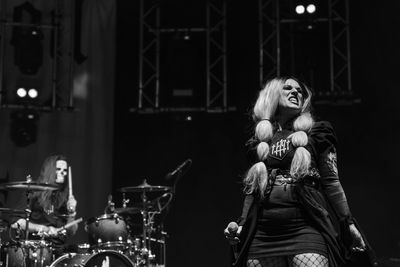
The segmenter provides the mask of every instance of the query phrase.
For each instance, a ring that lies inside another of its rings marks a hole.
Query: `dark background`
[[[138,77],[138,1],[117,1],[117,39],[113,191],[122,186],[132,186],[140,184],[144,178],[152,185],[168,184],[164,179],[165,175],[186,159],[191,158],[194,165],[178,183],[175,197],[165,220],[165,229],[169,235],[167,242],[167,261],[169,266],[228,266],[229,247],[223,235],[223,230],[227,223],[239,216],[242,198],[240,181],[242,176],[250,165],[245,144],[252,134],[252,125],[249,112],[259,89],[258,66],[257,1],[228,1],[228,81],[229,105],[238,108],[233,112],[218,114],[195,113],[143,114],[129,112],[129,108],[136,106]],[[353,89],[362,103],[340,106],[316,105],[314,112],[318,118],[330,121],[334,125],[339,141],[339,173],[353,213],[358,220],[380,259],[400,258],[400,221],[398,209],[399,195],[398,153],[399,149],[399,104],[400,95],[398,76],[400,53],[399,9],[400,3],[396,1],[350,1],[352,80]],[[201,20],[201,1],[185,1],[175,1],[165,9],[169,17],[195,24]],[[172,73],[173,78],[184,80],[186,76]],[[188,121],[184,118],[190,114],[194,120]],[[193,58],[192,65],[200,64]]]

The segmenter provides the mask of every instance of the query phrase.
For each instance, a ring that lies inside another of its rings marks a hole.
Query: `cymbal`
[[[157,208],[155,203],[153,201],[149,201],[145,204],[141,203],[136,203],[135,205],[123,208],[124,207],[119,208],[115,208],[114,212],[118,214],[134,214],[139,213],[144,210],[151,211],[156,209]]]
[[[118,214],[136,214],[141,212],[141,209],[136,207],[127,207],[125,208],[115,208],[115,211],[114,212]]]
[[[127,192],[163,192],[170,191],[171,189],[171,187],[165,186],[154,186],[147,183],[145,179],[143,182],[143,183],[137,186],[125,187],[120,188],[119,191],[124,193]]]
[[[5,208],[0,208],[0,215],[3,214],[25,214],[25,212],[26,211],[17,209]]]
[[[1,184],[0,185],[0,190],[9,190],[20,189],[32,191],[42,191],[51,190],[49,191],[58,190],[60,187],[58,185],[43,183],[31,182],[24,181],[20,182],[12,182]]]

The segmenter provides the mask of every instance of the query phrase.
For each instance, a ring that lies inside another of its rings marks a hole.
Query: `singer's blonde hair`
[[[277,114],[280,92],[288,79],[293,79],[299,84],[303,92],[303,104],[301,110],[293,122],[293,128],[295,132],[289,136],[294,147],[296,147],[295,154],[291,163],[290,173],[292,177],[299,178],[307,175],[311,162],[311,155],[304,147],[308,142],[308,137],[307,133],[311,130],[314,121],[310,113],[312,93],[310,89],[301,82],[295,78],[289,77],[284,78],[275,78],[266,83],[265,87],[261,90],[253,109],[253,118],[256,124],[255,129],[255,139],[258,143],[256,148],[259,161],[250,168],[244,178],[244,192],[247,194],[257,193],[262,198],[264,198],[264,193],[268,184],[268,169],[264,162],[268,156],[270,143],[274,133],[274,120]]]

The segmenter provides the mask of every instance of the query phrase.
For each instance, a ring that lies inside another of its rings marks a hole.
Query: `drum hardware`
[[[5,215],[21,215],[25,214],[25,210],[14,209],[8,208],[0,208],[0,216]]]
[[[9,243],[4,246],[5,258],[4,266],[21,267],[37,267],[48,266],[54,260],[52,244],[44,240],[23,240],[16,243]]]
[[[131,200],[126,198],[126,193],[124,193],[126,192],[122,193],[122,208],[125,208],[123,209],[127,208],[127,205],[130,201]]]
[[[110,250],[105,250],[103,251],[97,252],[90,254],[85,254],[69,253],[64,255],[60,257],[51,264],[50,267],[80,266],[81,267],[98,267],[107,266],[111,267],[115,266],[122,267],[134,267],[138,266],[133,263],[129,258],[129,257],[116,251]]]
[[[123,193],[131,192],[133,193],[137,193],[156,192],[166,192],[171,190],[171,187],[165,186],[154,186],[147,183],[146,179],[144,179],[142,184],[138,185],[140,186],[124,187],[120,188],[119,191]]]
[[[60,187],[57,185],[52,184],[44,183],[33,182],[30,174],[26,177],[26,181],[12,182],[11,182],[0,184],[0,190],[25,190],[25,193],[27,201],[27,207],[24,212],[25,212],[25,221],[26,219],[25,234],[26,234],[25,239],[28,240],[29,232],[29,224],[31,211],[30,208],[30,196],[33,191],[49,191],[58,190]]]
[[[28,175],[26,179],[26,181],[20,182],[12,182],[0,184],[0,190],[16,190],[20,189],[25,190],[28,192],[37,191],[46,191],[51,190],[49,191],[58,190],[60,187],[58,185],[43,183],[33,182],[30,175]]]
[[[145,178],[139,186],[124,187],[120,188],[118,192],[122,192],[122,208],[115,210],[121,214],[133,214],[140,213],[142,218],[142,226],[141,237],[139,240],[139,247],[138,251],[139,255],[136,255],[135,262],[138,266],[149,266],[155,260],[156,256],[152,251],[151,242],[155,241],[151,234],[156,231],[155,222],[155,215],[159,214],[168,206],[172,199],[173,194],[172,192],[172,188],[168,186],[155,186],[147,183]],[[131,205],[134,207],[128,207],[127,205],[130,201],[130,199],[126,198],[126,193],[133,193],[139,194],[140,199],[139,203]],[[149,197],[157,194],[163,194],[150,200]],[[164,260],[165,262],[165,248],[162,250]],[[165,246],[165,238],[162,243],[163,247]]]
[[[80,254],[88,254],[90,250],[90,244],[86,243],[82,243],[84,244],[78,244],[77,247],[76,252]]]
[[[116,208],[115,211],[116,214],[129,215],[137,214],[141,212],[141,209],[136,207],[127,207],[125,208]]]
[[[66,235],[66,229],[67,229],[83,221],[83,220],[82,216],[81,218],[77,219],[66,224],[58,231],[59,236],[60,235]],[[32,233],[32,236],[36,236],[42,238],[49,237],[49,235],[45,232],[38,232],[36,233]]]
[[[115,212],[115,204],[112,200],[112,195],[110,195],[112,194],[108,195],[108,198],[107,205],[104,210],[104,214],[113,213]]]
[[[119,248],[121,243],[126,243],[129,235],[127,226],[124,218],[120,216],[116,213],[109,213],[97,217],[93,217],[85,221],[85,230],[88,234],[89,244],[95,249],[112,248],[111,244],[115,244]],[[118,243],[111,243],[116,242]]]
[[[25,223],[25,235],[23,239],[18,235],[21,229],[17,230],[17,241],[11,238],[12,242],[6,246],[7,249],[6,266],[8,266],[10,260],[14,260],[14,266],[25,266],[44,267],[52,262],[52,248],[51,243],[46,242],[44,239],[44,235],[34,234],[42,238],[39,240],[29,240],[30,231],[29,230],[30,219],[32,211],[30,210],[31,202],[31,194],[35,191],[52,191],[60,189],[60,186],[52,184],[33,182],[31,176],[28,175],[25,181],[11,182],[0,184],[0,190],[24,190],[26,197],[26,208],[24,211],[5,208],[0,208],[0,214],[20,215],[24,215]]]

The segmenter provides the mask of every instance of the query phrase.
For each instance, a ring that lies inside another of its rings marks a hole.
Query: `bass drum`
[[[85,267],[135,267],[132,261],[126,256],[116,251],[107,250],[109,251],[103,251],[93,254],[80,254],[72,253],[66,254],[60,257],[51,264],[50,267],[72,267],[76,266]]]

